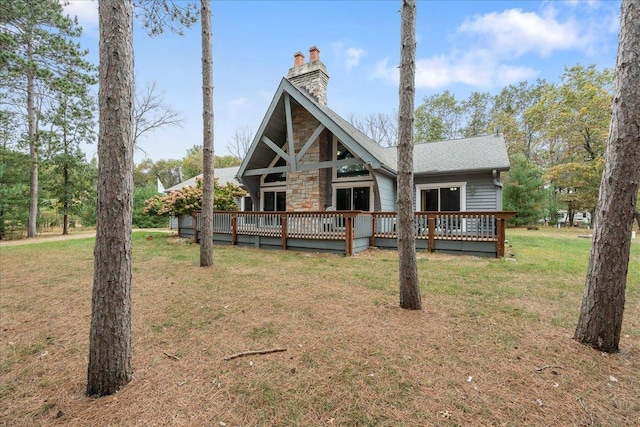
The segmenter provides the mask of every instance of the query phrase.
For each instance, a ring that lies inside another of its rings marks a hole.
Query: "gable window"
[[[263,181],[266,184],[271,183],[275,183],[286,182],[286,172],[277,172],[275,173],[271,173],[264,176]],[[286,160],[278,156],[276,161],[270,167],[286,166]]]
[[[365,177],[369,177],[369,172],[364,164],[355,164],[351,165],[344,165],[335,167],[336,174],[336,178],[341,179],[350,178]],[[356,158],[341,142],[337,141],[334,143],[335,149],[335,156],[334,160],[354,159]]]
[[[416,205],[419,211],[433,212],[440,211],[463,211],[466,207],[466,183],[442,183],[444,184],[426,185],[416,185]]]

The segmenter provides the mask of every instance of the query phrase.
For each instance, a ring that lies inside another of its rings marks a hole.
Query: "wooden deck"
[[[266,248],[336,252],[350,256],[370,247],[397,248],[396,212],[374,212],[346,211],[322,212],[214,212],[214,244],[248,245]],[[486,212],[415,212],[415,232],[417,249],[484,256],[503,257],[505,253],[505,221],[516,213],[505,211]],[[197,212],[193,217],[181,216],[179,220],[179,235],[199,241],[200,217]]]

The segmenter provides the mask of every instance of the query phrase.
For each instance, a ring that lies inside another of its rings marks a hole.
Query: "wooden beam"
[[[245,176],[254,176],[267,174],[274,173],[286,172],[290,171],[290,167],[288,166],[277,166],[279,167],[265,168],[253,169],[249,170],[245,170],[244,175]]]
[[[290,101],[290,95],[286,92],[284,96],[285,108],[286,121],[287,133],[287,137],[289,149],[289,162],[291,165],[291,171],[296,173],[296,162],[295,149],[293,137],[293,132],[292,115]]]
[[[312,163],[298,165],[297,170],[302,171],[319,169],[358,164],[362,164],[362,160],[351,158],[349,159],[345,159],[333,161],[316,162]],[[254,176],[273,173],[287,172],[291,170],[289,165],[285,166],[281,166],[268,168],[264,168],[245,170],[243,176]]]
[[[262,136],[261,141],[263,142],[277,154],[281,157],[288,161],[288,155],[278,146],[266,136]]]
[[[302,156],[306,153],[313,143],[319,136],[321,132],[326,128],[323,124],[320,124],[316,129],[308,140],[304,145],[300,151],[300,152],[296,154],[295,159],[296,157],[296,163],[300,162]]]
[[[298,170],[302,171],[306,170],[310,170],[343,166],[359,164],[364,164],[360,159],[349,158],[351,159],[345,159],[332,161],[328,161],[309,163],[302,163],[298,164]]]

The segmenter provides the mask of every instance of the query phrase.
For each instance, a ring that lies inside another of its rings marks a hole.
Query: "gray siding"
[[[494,185],[491,171],[483,173],[450,175],[430,176],[419,176],[415,178],[415,185],[434,184],[453,182],[467,182],[466,193],[466,211],[488,211],[501,210],[501,195],[500,188]]]
[[[467,192],[466,207],[468,211],[484,211],[499,210],[497,202],[497,192],[498,188],[494,185],[491,176],[474,176],[467,181]]]
[[[380,195],[380,208],[375,210],[384,211],[396,211],[396,182],[394,178],[381,174],[377,174],[376,178]]]

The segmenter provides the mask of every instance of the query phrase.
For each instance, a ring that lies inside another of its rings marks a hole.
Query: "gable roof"
[[[470,172],[492,170],[508,170],[510,166],[506,144],[503,135],[484,135],[467,138],[421,143],[414,146],[414,175]],[[395,146],[384,149],[389,151],[395,156],[397,151]]]
[[[291,106],[300,106],[306,110],[340,140],[347,149],[375,169],[381,169],[391,173],[395,173],[395,165],[393,156],[388,154],[381,146],[353,126],[329,108],[319,103],[306,91],[295,86],[287,78],[282,79],[244,160],[237,174],[241,177],[246,170],[267,168],[274,157],[274,151],[261,141],[264,135],[284,150],[286,146],[287,123],[285,107],[285,97],[289,96]]]
[[[214,169],[214,178],[218,178],[218,182],[220,185],[224,185],[229,182],[236,184],[239,184],[235,178],[239,170],[239,166],[233,166],[235,167],[222,168],[218,168]],[[180,183],[173,186],[169,188],[165,189],[165,193],[179,190],[184,187],[189,186],[196,186],[196,179],[202,179],[203,173],[198,175]]]
[[[286,149],[287,122],[284,97],[288,96],[292,106],[299,106],[305,109],[341,141],[348,150],[376,170],[392,175],[397,174],[397,147],[383,147],[325,105],[319,103],[305,90],[299,88],[283,77],[247,154],[238,171],[238,176],[242,176],[246,170],[268,168],[275,155],[274,151],[261,141],[264,135],[284,150]],[[502,135],[484,135],[475,137],[416,144],[414,148],[414,171],[415,175],[495,170],[508,170],[510,166],[506,144]]]

